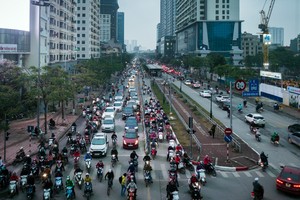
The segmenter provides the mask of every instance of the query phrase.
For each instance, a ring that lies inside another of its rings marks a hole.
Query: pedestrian
[[[212,137],[213,139],[215,135],[216,124],[213,124],[209,132],[209,133]]]
[[[119,180],[121,185],[121,196],[125,196],[126,189],[126,185],[127,175],[125,172],[120,178]]]

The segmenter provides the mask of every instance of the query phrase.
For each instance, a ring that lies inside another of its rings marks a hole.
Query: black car
[[[134,116],[134,110],[132,106],[127,106],[123,109],[122,120],[126,120],[128,117],[133,116]]]
[[[219,108],[220,108],[225,111],[229,110],[230,106],[230,102],[225,101],[223,102],[218,102]]]
[[[293,133],[298,132],[300,132],[300,124],[294,124],[289,126],[288,127],[288,131]]]

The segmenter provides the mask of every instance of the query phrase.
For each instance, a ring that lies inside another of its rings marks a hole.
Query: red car
[[[124,134],[123,139],[123,148],[126,149],[137,149],[139,146],[139,142],[138,138],[139,138],[137,131],[134,129],[127,129]]]
[[[284,166],[283,165],[282,170],[276,180],[276,186],[277,190],[281,190],[285,192],[294,194],[299,195],[300,195],[300,168],[291,166]]]

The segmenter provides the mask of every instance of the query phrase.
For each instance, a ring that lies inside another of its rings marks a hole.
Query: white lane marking
[[[240,177],[240,174],[236,172],[232,172],[233,176],[237,178]]]
[[[259,171],[254,172],[260,177],[264,177],[264,174],[263,174]]]
[[[246,172],[245,170],[244,174],[248,177],[252,177],[252,174],[250,172]]]
[[[269,176],[272,177],[276,177],[275,173],[274,175],[270,170],[268,170],[266,171]]]
[[[228,174],[225,172],[220,171],[219,173],[225,178],[228,178]]]

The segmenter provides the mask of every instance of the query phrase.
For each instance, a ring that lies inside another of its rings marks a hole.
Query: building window
[[[77,10],[80,10],[80,7],[77,7]]]
[[[82,16],[83,17],[85,17],[87,15],[83,13]]]
[[[80,0],[77,0],[77,3],[80,3]]]
[[[216,0],[216,3],[219,3],[219,0]]]
[[[77,17],[80,17],[80,14],[77,14]]]
[[[85,47],[82,47],[82,51],[85,51]]]
[[[227,14],[229,14],[229,10],[227,10]]]
[[[84,20],[82,20],[82,24],[85,24],[87,22]]]
[[[82,37],[85,37],[85,34],[82,34]]]
[[[82,0],[82,3],[86,3],[86,0]]]
[[[80,24],[80,20],[77,20],[77,24]]]
[[[86,7],[82,7],[82,10],[86,10]]]
[[[82,30],[85,30],[85,27],[82,27]]]
[[[216,8],[219,8],[219,5],[216,5]]]
[[[219,16],[216,16],[216,20],[219,20]]]
[[[222,14],[224,15],[225,14],[225,10],[222,10]]]
[[[80,57],[85,58],[85,54],[81,54],[83,55]]]
[[[219,14],[219,10],[217,10],[216,9],[215,14]]]
[[[80,34],[77,34],[77,37],[80,37]]]
[[[80,41],[77,41],[77,44],[80,44]]]
[[[85,41],[80,42],[83,44],[85,44]]]

